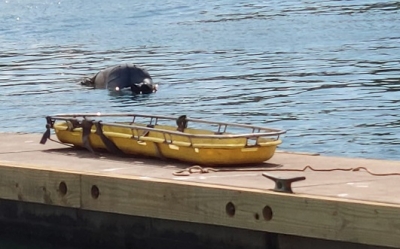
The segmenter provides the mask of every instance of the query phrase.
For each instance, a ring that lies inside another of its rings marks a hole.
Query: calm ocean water
[[[0,117],[0,132],[44,132],[45,115],[69,112],[135,112],[167,115],[186,114],[192,117],[269,126],[288,130],[280,149],[321,153],[327,155],[400,160],[400,2],[380,0],[242,1],[227,0],[215,1],[179,0],[113,1],[49,0],[0,0]],[[78,81],[108,66],[130,62],[146,67],[160,87],[159,93],[147,96],[133,96],[128,93],[116,95],[103,90],[92,90],[80,86]]]
[[[169,115],[186,114],[191,117],[263,125],[287,130],[281,149],[319,153],[330,155],[371,158],[400,159],[400,2],[376,0],[320,1],[248,1],[221,0],[213,2],[190,0],[186,1],[172,0],[160,2],[155,0],[137,1],[120,0],[110,5],[109,1],[0,0],[0,103],[0,132],[44,132],[45,115],[69,112],[134,112]],[[89,76],[106,67],[125,62],[133,62],[146,68],[160,86],[159,92],[150,96],[133,96],[128,93],[116,95],[103,90],[86,89],[78,84],[85,76]]]

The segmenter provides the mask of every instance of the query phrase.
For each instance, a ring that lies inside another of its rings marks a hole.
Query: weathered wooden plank
[[[38,145],[41,136],[35,135],[0,135],[1,138],[8,141],[0,148],[2,161],[21,164],[25,166],[6,165],[0,161],[0,198],[77,207],[82,200],[82,208],[91,210],[219,225],[308,237],[394,247],[400,248],[400,218],[400,202],[396,191],[397,177],[384,177],[380,178],[368,175],[364,172],[334,172],[326,173],[307,171],[300,174],[307,176],[307,181],[296,183],[296,192],[306,193],[311,195],[284,195],[253,188],[269,188],[273,185],[261,177],[261,172],[257,176],[225,175],[210,174],[206,177],[200,176],[181,177],[179,182],[171,179],[174,169],[167,170],[164,163],[144,160],[128,160],[104,158],[100,159],[81,151],[53,150],[62,146],[55,144]],[[307,164],[319,169],[346,168],[362,166],[379,173],[398,172],[399,161],[374,160],[324,157],[315,157],[291,154],[277,153],[271,162],[283,165],[287,168],[303,168]],[[368,200],[373,202],[365,202],[320,196],[338,195],[345,192],[349,198]],[[64,199],[59,196],[61,180],[65,182],[68,189]],[[270,206],[272,213],[272,220],[266,221],[263,215],[268,216],[268,210],[263,212],[264,206]],[[98,185],[99,197],[94,199],[91,192],[92,185]],[[80,179],[83,179],[82,188],[82,198],[80,194]],[[143,175],[154,178],[139,178],[134,175]],[[357,182],[364,184],[362,188],[357,188]],[[280,172],[278,176],[285,176],[285,172]],[[155,176],[165,180],[154,180]],[[24,164],[37,164],[30,167]],[[317,190],[313,186],[320,186]],[[398,204],[384,204],[389,202]]]
[[[313,196],[282,194],[266,191],[182,182],[158,179],[123,178],[85,175],[82,178],[82,208],[92,210],[175,220],[219,225],[309,237],[374,245],[394,247],[400,247],[400,206],[327,198],[321,198]]]
[[[80,175],[71,173],[23,167],[15,165],[11,165],[0,163],[0,198],[11,200],[15,200],[62,206],[71,207],[80,207]]]

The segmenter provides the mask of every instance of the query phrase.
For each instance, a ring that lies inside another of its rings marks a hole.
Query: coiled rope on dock
[[[201,174],[215,172],[232,172],[265,171],[269,172],[273,171],[282,172],[304,172],[308,169],[312,171],[319,172],[345,171],[353,172],[362,171],[362,170],[373,176],[400,176],[400,173],[396,172],[388,173],[376,173],[372,171],[365,167],[343,168],[319,169],[314,168],[308,165],[301,169],[286,168],[282,168],[282,165],[276,165],[280,168],[234,168],[236,169],[228,168],[222,168],[202,167],[198,165],[195,165],[190,167],[180,170],[173,172],[173,176],[188,176],[192,174]]]

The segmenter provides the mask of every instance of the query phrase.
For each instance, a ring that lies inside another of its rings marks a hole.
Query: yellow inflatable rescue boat
[[[46,117],[47,121],[47,129],[40,143],[45,143],[50,136],[52,128],[60,142],[86,148],[93,152],[97,150],[107,150],[111,153],[138,156],[158,157],[164,159],[173,159],[203,165],[231,165],[261,163],[269,159],[273,156],[277,146],[281,144],[280,135],[286,132],[281,130],[242,124],[218,122],[189,118],[184,115],[178,117],[124,113],[108,114],[94,113],[96,114],[63,114]]]

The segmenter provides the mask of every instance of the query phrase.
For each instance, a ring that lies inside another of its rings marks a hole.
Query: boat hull
[[[103,134],[117,146],[123,153],[134,156],[156,157],[166,159],[173,159],[185,162],[202,165],[226,165],[251,164],[261,163],[272,158],[278,145],[281,144],[281,140],[277,139],[261,138],[257,139],[257,144],[251,145],[247,145],[247,138],[194,138],[186,135],[189,134],[215,134],[209,130],[191,129],[186,129],[184,135],[170,134],[167,136],[163,133],[151,131],[145,135],[143,130],[103,125],[102,129]],[[84,147],[82,136],[82,128],[75,128],[71,130],[66,122],[53,124],[53,128],[60,142],[74,145],[80,147]],[[88,137],[93,149],[108,149],[101,138],[96,132],[96,128],[93,126]],[[154,127],[156,129],[169,130],[174,131],[177,127],[159,125]]]

